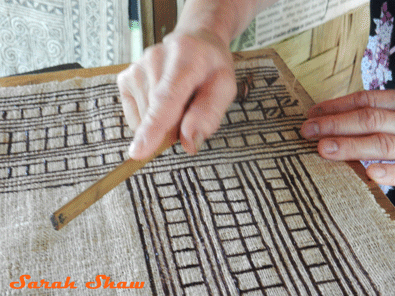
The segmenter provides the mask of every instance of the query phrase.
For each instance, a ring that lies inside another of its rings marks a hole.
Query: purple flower
[[[386,83],[392,79],[392,72],[389,68],[390,47],[391,37],[393,30],[394,19],[390,12],[388,12],[388,6],[386,1],[382,6],[380,19],[374,19],[376,26],[376,35],[369,37],[369,41],[363,57],[361,66],[363,83],[365,89],[384,89]]]
[[[383,22],[384,23],[389,19],[391,18],[391,14],[388,11],[387,2],[385,2],[382,7],[382,19],[381,19]]]
[[[386,23],[387,21],[391,23],[391,25],[393,21],[392,16],[390,12],[388,10],[387,2],[385,2],[382,7],[382,11],[381,18],[382,23]]]
[[[389,63],[388,62],[388,49],[386,48],[382,49],[379,49],[377,55],[378,63],[384,66],[388,67]]]
[[[379,88],[380,85],[378,79],[376,78],[372,80],[370,84],[370,89],[373,90]]]
[[[370,49],[366,49],[364,53],[364,57],[368,57],[369,60],[372,60],[373,58],[373,53]]]

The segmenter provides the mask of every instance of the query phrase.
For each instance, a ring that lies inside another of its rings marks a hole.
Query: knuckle
[[[323,130],[325,127],[325,134],[335,135],[336,134],[341,134],[342,132],[341,124],[339,120],[336,120],[334,116],[328,116],[325,121],[324,124],[324,128],[320,127],[320,130]]]
[[[374,96],[373,92],[365,91],[360,91],[355,94],[355,96],[353,96],[354,100],[354,105],[357,107],[363,108],[364,107],[368,107],[375,108],[377,103],[376,97]]]
[[[128,69],[118,74],[117,79],[117,84],[121,95],[121,99],[124,99],[124,96],[130,93],[131,87],[130,88],[131,78],[132,80],[131,75],[132,71],[130,66]]]
[[[137,64],[131,64],[128,68],[119,74],[118,73],[117,79],[117,83],[122,86],[126,86],[127,85],[132,81],[137,78],[141,78],[143,76],[143,72],[141,68],[142,67]]]
[[[149,108],[147,111],[147,112],[144,117],[144,119],[146,122],[148,124],[152,126],[156,126],[158,125],[160,120],[159,119],[159,113],[157,109],[153,108]]]
[[[343,138],[344,146],[343,151],[345,152],[346,156],[346,158],[349,158],[351,156],[355,155],[355,154],[358,150],[357,143],[355,139],[353,138]]]
[[[394,138],[386,134],[378,134],[374,136],[378,139],[377,140],[376,142],[378,146],[377,148],[381,155],[386,158],[389,157],[393,157],[395,153],[395,142]]]
[[[227,95],[233,98],[236,96],[237,92],[237,86],[234,71],[226,69],[221,69],[217,74],[216,80],[218,84],[218,88],[221,92],[222,94],[225,89],[226,96]]]
[[[173,124],[179,117],[182,112],[182,102],[171,96],[162,93],[153,97],[149,103],[148,108],[146,112],[147,118],[150,122],[155,123],[161,123],[165,125]]]
[[[368,102],[368,106],[370,106],[372,108],[377,108],[378,104],[378,97],[376,96],[377,92],[365,92],[365,94],[367,97]]]
[[[367,132],[374,132],[378,130],[384,123],[385,121],[385,117],[384,113],[380,110],[371,108],[372,107],[369,107],[358,110],[358,118],[360,126],[364,127],[365,128]]]
[[[166,43],[167,48],[175,55],[178,56],[182,55],[184,53],[186,45],[187,45],[186,38],[187,37],[177,35],[170,38],[168,39]]]
[[[119,88],[123,88],[125,84],[127,81],[127,73],[126,71],[128,70],[125,70],[121,72],[117,75],[117,84]]]
[[[117,84],[119,89],[120,95],[121,100],[128,100],[130,96],[134,97],[136,99],[142,99],[142,95],[146,92],[146,78],[144,70],[139,64],[131,64],[129,68],[117,75]]]
[[[198,79],[189,73],[187,75],[183,75],[183,77],[176,76],[172,76],[173,73],[165,73],[161,78],[160,85],[153,90],[151,99],[154,101],[160,101],[166,104],[171,104],[175,102],[184,103],[189,97],[198,83]]]
[[[167,129],[167,126],[168,120],[162,118],[160,110],[153,108],[150,107],[144,115],[142,119],[142,124],[147,127],[148,127],[153,130],[160,131],[164,129]]]
[[[151,114],[155,115],[161,112],[159,111],[162,110],[168,110],[168,116],[172,116],[171,115],[174,110],[176,104],[175,101],[172,96],[164,95],[157,95],[151,100],[150,105],[150,110]]]
[[[143,77],[143,73],[144,73],[143,69],[139,64],[135,63],[130,66],[128,72],[130,79],[141,79]]]
[[[152,46],[151,46],[145,49],[144,52],[144,59],[148,61],[154,61],[158,59],[158,58],[162,56],[162,52],[163,50],[160,44]]]
[[[153,129],[156,130],[160,131],[164,130],[168,131],[171,127],[175,126],[179,119],[178,113],[174,111],[176,110],[170,110],[167,108],[163,108],[159,107],[151,106],[147,111],[145,115],[144,116],[144,122]]]
[[[146,58],[150,57],[154,55],[155,48],[155,44],[154,46],[150,46],[145,49],[143,55]]]

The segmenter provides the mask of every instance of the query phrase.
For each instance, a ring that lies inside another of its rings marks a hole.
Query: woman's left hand
[[[395,90],[376,90],[374,91],[363,91],[332,100],[320,103],[311,108],[308,112],[308,120],[302,125],[301,133],[306,139],[319,140],[318,147],[318,152],[323,158],[331,160],[395,160]],[[382,185],[390,185],[395,186],[395,164],[376,163],[369,166],[366,173],[373,180]]]

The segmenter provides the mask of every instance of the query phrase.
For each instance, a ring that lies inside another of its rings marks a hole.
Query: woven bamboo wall
[[[360,65],[369,34],[369,5],[367,4],[324,24],[283,41],[277,44],[269,46],[275,49],[290,68],[296,77],[308,92],[315,102],[319,102],[357,91],[363,90],[360,69]]]

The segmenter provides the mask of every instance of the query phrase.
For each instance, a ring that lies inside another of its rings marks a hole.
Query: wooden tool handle
[[[55,230],[59,230],[101,198],[112,189],[131,176],[138,170],[169,148],[178,140],[178,132],[173,131],[168,134],[160,147],[154,155],[147,159],[140,161],[132,159],[128,159],[105,176],[52,214],[50,219]]]

